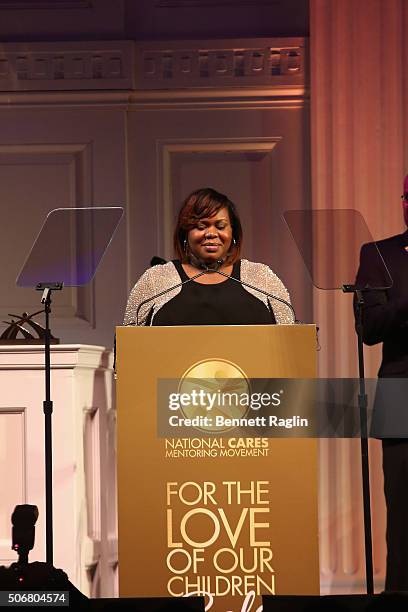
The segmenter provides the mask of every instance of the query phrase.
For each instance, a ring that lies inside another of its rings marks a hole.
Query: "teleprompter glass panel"
[[[62,283],[66,286],[77,286],[86,285],[93,277],[123,215],[123,207],[94,207],[90,208],[61,208],[53,210],[48,214],[17,279],[16,284],[21,287],[34,287],[40,283]]]

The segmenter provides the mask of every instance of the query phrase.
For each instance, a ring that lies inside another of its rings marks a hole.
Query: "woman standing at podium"
[[[128,300],[124,321],[124,325],[220,325],[289,324],[295,322],[288,291],[281,281],[267,265],[240,258],[243,234],[241,224],[234,204],[224,195],[210,188],[204,188],[193,192],[185,200],[180,211],[174,235],[174,246],[178,258],[165,264],[155,266],[145,271],[132,290]]]

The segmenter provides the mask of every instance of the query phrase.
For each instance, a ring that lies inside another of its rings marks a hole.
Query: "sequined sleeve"
[[[151,275],[151,269],[144,271],[144,273],[137,282],[132,289],[128,299],[123,322],[124,325],[137,325],[142,326],[146,324],[147,317],[151,306],[151,304],[147,303],[139,308],[140,304],[146,299],[153,296],[153,291]]]
[[[289,293],[282,281],[267,265],[250,261],[243,259],[241,262],[241,279],[279,298],[291,303]],[[290,308],[282,302],[273,299],[266,296],[255,290],[245,287],[245,288],[268,306],[268,301],[274,313],[275,319],[277,324],[294,324],[294,317]]]
[[[124,317],[123,325],[134,325],[145,326],[151,310],[155,313],[167,302],[177,295],[181,289],[179,285],[181,280],[173,262],[169,262],[165,264],[154,266],[145,271],[133,288],[129,296]],[[144,304],[144,300],[149,300]]]
[[[268,278],[269,293],[271,293],[291,304],[291,301],[289,293],[286,287],[278,276],[267,266],[269,279]],[[278,324],[292,324],[295,322],[292,310],[285,304],[277,300],[269,299],[270,302],[275,315],[276,320]]]

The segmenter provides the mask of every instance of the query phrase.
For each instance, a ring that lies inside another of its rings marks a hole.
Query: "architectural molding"
[[[61,42],[4,43],[0,48],[0,91],[31,91],[86,90],[104,89],[119,90],[134,88],[133,43],[129,41],[73,42]]]
[[[273,85],[298,86],[304,84],[305,74],[305,38],[289,38],[287,39],[248,39],[226,40],[176,41],[136,44],[136,83],[138,89],[173,89],[189,87],[194,88]]]
[[[269,155],[281,141],[282,137],[257,137],[253,138],[218,138],[157,140],[156,145],[157,157],[156,161],[157,169],[157,217],[163,219],[162,235],[160,235],[160,227],[158,226],[157,244],[162,247],[164,255],[170,258],[173,251],[172,237],[174,224],[174,217],[172,207],[172,185],[174,178],[171,168],[172,162],[177,155],[200,154],[217,154],[221,153],[256,154],[262,156]]]
[[[113,92],[109,91],[67,92],[38,92],[0,93],[0,108],[22,108],[26,109],[42,107],[77,108],[95,108],[132,110],[164,110],[239,109],[300,108],[308,102],[309,92],[303,87],[292,88],[276,86],[272,88],[249,88],[237,90],[236,88],[216,88],[205,90],[193,89],[166,91],[127,91]]]
[[[138,43],[131,41],[109,41],[4,43],[0,50],[0,92],[40,92],[108,90],[112,91],[133,90],[140,92],[146,90],[208,89],[278,87],[287,90],[305,88],[305,38],[255,39],[148,42]]]
[[[271,0],[156,0],[155,5],[159,8],[183,8],[212,7],[225,6],[234,8],[237,6],[251,6],[255,8],[257,7],[271,4]]]
[[[23,10],[66,9],[85,9],[92,8],[93,4],[93,0],[19,0],[0,0],[0,10]]]

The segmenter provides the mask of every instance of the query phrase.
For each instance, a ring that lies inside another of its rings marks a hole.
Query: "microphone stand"
[[[301,322],[297,320],[295,311],[291,303],[284,299],[269,293],[251,284],[236,278],[223,272],[219,269],[210,269],[209,271],[217,273],[243,285],[263,294],[264,295],[277,301],[287,306],[291,310],[293,317],[295,325]]]
[[[197,274],[166,289],[153,296],[142,301],[138,306],[136,312],[136,320],[131,322],[129,325],[138,325],[139,321],[139,313],[142,306],[166,294],[177,288],[181,287],[186,284],[202,276],[207,273],[215,271],[207,267],[201,272],[197,273]]]
[[[218,260],[214,263],[216,267],[211,267],[204,262],[197,261],[197,264],[204,270],[195,275],[164,290],[153,296],[142,301],[138,306],[136,312],[136,320],[131,322],[129,325],[138,325],[139,319],[139,313],[142,306],[157,298],[202,276],[209,273],[217,273],[242,285],[250,288],[258,292],[287,306],[291,310],[295,324],[300,323],[297,319],[295,311],[292,305],[288,301],[284,299],[269,293],[251,284],[236,278],[221,271],[220,268],[224,261],[222,260]]]
[[[141,307],[155,299],[170,292],[175,289],[183,286],[184,285],[209,272],[209,270],[205,269],[192,277],[178,283],[142,301],[138,306],[136,310],[136,319],[127,324],[127,326],[139,326],[139,314]],[[116,333],[114,336],[114,346],[113,348],[114,352],[113,369],[115,378],[116,380]]]

